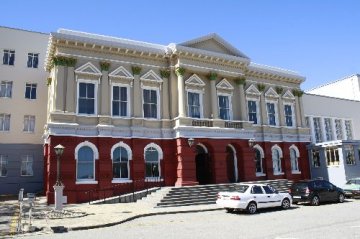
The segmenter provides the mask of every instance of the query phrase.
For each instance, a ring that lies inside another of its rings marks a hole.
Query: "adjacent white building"
[[[43,186],[43,130],[46,120],[47,90],[46,80],[48,75],[44,69],[44,60],[46,52],[49,34],[40,33],[4,27],[0,27],[0,52],[2,59],[0,66],[0,186],[0,195],[5,194],[13,194],[18,192],[20,188],[24,188],[26,192],[38,192],[42,190]]]
[[[360,101],[331,97],[307,93],[303,95],[303,99],[306,123],[311,130],[311,139],[312,143],[308,146],[310,165],[310,170],[312,178],[322,177],[341,187],[350,178],[360,176],[360,110]],[[356,95],[360,96],[360,92],[358,87],[357,93],[353,88],[338,88],[345,92],[354,99]],[[359,75],[354,75],[353,78],[359,77]],[[351,81],[349,77],[347,81]]]
[[[307,93],[311,94],[327,96],[340,98],[344,99],[355,100],[360,100],[360,74],[355,74],[350,76],[349,76],[342,79],[319,86],[307,91]]]

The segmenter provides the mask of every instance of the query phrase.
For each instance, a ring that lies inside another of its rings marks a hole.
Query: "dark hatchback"
[[[300,181],[293,183],[289,191],[292,197],[293,203],[296,204],[300,202],[310,203],[310,204],[315,206],[319,205],[324,202],[338,202],[342,203],[345,199],[345,195],[342,189],[337,187],[329,182],[325,180],[320,180],[308,180]]]

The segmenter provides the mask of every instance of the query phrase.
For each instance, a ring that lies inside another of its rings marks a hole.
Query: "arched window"
[[[131,160],[132,156],[131,150],[129,146],[126,144],[122,142],[119,143],[114,145],[111,150],[111,154],[113,173],[113,181],[130,179],[130,168],[129,161]]]
[[[259,176],[265,176],[263,168],[263,162],[264,154],[263,150],[259,145],[255,145],[254,147],[255,157],[255,161],[256,175]]]
[[[290,152],[290,157],[291,165],[291,169],[293,173],[299,172],[298,160],[299,156],[299,152],[296,146],[293,145],[289,148]]]
[[[282,174],[282,170],[281,163],[282,153],[281,149],[277,146],[273,146],[272,150],[272,154],[273,170],[274,175],[278,174]]]
[[[76,181],[81,183],[82,182],[89,182],[96,183],[95,178],[95,159],[98,159],[98,151],[95,145],[87,141],[84,142],[79,144],[75,149],[76,169]]]
[[[145,167],[145,177],[148,178],[157,178],[161,176],[160,161],[162,158],[162,153],[161,148],[157,145],[152,143],[145,147],[144,151]]]

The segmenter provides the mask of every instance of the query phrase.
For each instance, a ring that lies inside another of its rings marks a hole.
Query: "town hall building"
[[[310,130],[306,126],[300,86],[306,78],[294,72],[253,63],[250,58],[216,34],[211,34],[179,44],[161,45],[62,29],[50,35],[45,69],[49,70],[47,120],[44,133],[45,147],[45,191],[49,203],[53,203],[57,168],[54,147],[59,144],[65,147],[61,160],[61,179],[65,187],[64,192],[68,203],[78,203],[87,200],[87,191],[137,182],[161,182],[167,186],[186,186],[202,184],[212,184],[271,179],[287,179],[296,180],[310,178],[308,156],[306,146],[310,141]]]

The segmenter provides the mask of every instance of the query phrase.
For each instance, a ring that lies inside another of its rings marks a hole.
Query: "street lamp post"
[[[55,196],[55,210],[60,211],[63,209],[63,200],[64,202],[63,192],[64,186],[62,182],[61,183],[60,166],[60,159],[64,151],[65,147],[59,144],[60,145],[58,145],[54,147],[55,153],[57,157],[57,175],[56,182],[54,186]]]

